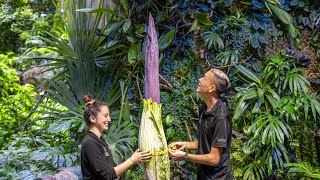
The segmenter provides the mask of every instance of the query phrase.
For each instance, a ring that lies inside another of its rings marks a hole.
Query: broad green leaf
[[[245,97],[241,98],[237,106],[236,105],[236,110],[235,108],[233,119],[236,119],[234,120],[238,119],[244,110],[245,105],[244,98]]]
[[[261,88],[257,88],[258,92],[257,90],[258,94],[259,100],[261,103],[262,105],[264,102],[264,92]]]
[[[34,160],[38,161],[41,160],[45,160],[48,155],[49,155],[48,152],[37,152],[37,151],[31,154],[31,159]]]
[[[128,55],[128,62],[131,63],[136,62],[134,61],[138,60],[138,45],[140,44],[136,43],[135,44],[131,44],[133,45],[129,48]]]
[[[128,32],[126,31],[130,28],[131,24],[131,20],[128,19],[128,21],[127,19],[123,25],[123,31],[126,32]]]
[[[273,14],[278,17],[280,21],[281,21],[285,24],[289,24],[288,25],[292,23],[292,19],[290,15],[289,13],[288,15],[288,13],[277,6],[270,3],[267,3],[269,8],[270,8]]]
[[[292,23],[287,26],[289,26],[288,30],[289,28],[289,32],[292,37],[295,38],[297,37],[297,30],[293,25]]]
[[[245,67],[241,65],[237,65],[236,68],[243,74],[247,77],[260,85],[261,85],[261,82],[259,78],[251,71]]]
[[[62,133],[66,131],[66,130],[70,128],[70,127],[73,122],[74,121],[71,120],[67,121],[63,121],[56,123],[49,124],[51,125],[49,126],[48,131],[51,133],[57,133],[62,132]]]
[[[113,22],[109,24],[104,32],[104,34],[109,35],[111,33],[116,31],[122,26],[123,22],[121,21],[116,21],[114,22]]]
[[[200,23],[208,26],[212,26],[213,25],[213,21],[212,23],[208,18],[208,15],[210,14],[207,13],[198,13],[193,15]]]
[[[187,33],[188,34],[193,31],[194,31],[198,24],[198,22],[196,19],[192,24],[192,25]]]
[[[174,37],[176,31],[177,30],[173,29],[171,30],[165,34],[164,34],[160,36],[158,45],[159,47],[159,51],[161,51],[167,48],[171,43]]]

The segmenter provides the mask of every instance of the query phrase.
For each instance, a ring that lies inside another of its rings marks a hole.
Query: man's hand
[[[176,147],[178,151],[179,150],[184,150],[186,147],[187,142],[174,142],[170,144],[169,147]]]
[[[185,158],[186,152],[184,152],[180,150],[169,150],[169,154],[172,159],[175,160],[179,160]]]

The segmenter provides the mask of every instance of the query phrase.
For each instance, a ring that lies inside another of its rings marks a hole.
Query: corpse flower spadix
[[[144,94],[145,98],[143,101],[143,110],[139,133],[139,146],[143,152],[147,150],[153,153],[158,152],[163,152],[167,150],[167,144],[165,134],[163,128],[161,114],[160,94],[159,75],[159,58],[158,41],[154,21],[150,12],[149,17],[147,39],[145,66],[145,71]],[[143,163],[143,168],[145,172],[146,178],[149,180],[170,180],[170,161],[167,153],[163,155],[153,156],[151,160],[147,163]]]

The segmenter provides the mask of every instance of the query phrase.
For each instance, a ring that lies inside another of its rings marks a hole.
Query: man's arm
[[[223,153],[223,148],[218,147],[220,148],[211,147],[211,150],[209,154],[199,154],[201,155],[195,154],[187,154],[187,158],[191,161],[199,164],[203,164],[212,166],[216,166],[219,165],[221,157],[222,151]]]
[[[170,144],[169,147],[175,147],[179,150],[189,149],[190,150],[197,150],[198,148],[198,142],[196,141],[192,142],[175,142]]]
[[[224,148],[218,147],[219,148],[213,147],[211,147],[211,150],[209,154],[188,154],[185,152],[178,150],[170,150],[169,153],[171,157],[175,160],[179,160],[184,158],[188,158],[191,161],[199,164],[203,164],[212,166],[216,166],[220,163],[221,155],[223,151]]]
[[[186,142],[186,149],[193,150],[197,150],[198,148],[198,142],[196,141],[192,142]]]

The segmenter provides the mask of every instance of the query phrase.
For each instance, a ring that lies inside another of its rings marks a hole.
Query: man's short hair
[[[218,93],[224,93],[230,88],[231,84],[229,79],[225,73],[219,69],[213,68],[209,70],[213,73],[214,81],[214,85],[218,88],[216,89],[220,92]]]

